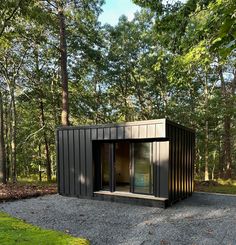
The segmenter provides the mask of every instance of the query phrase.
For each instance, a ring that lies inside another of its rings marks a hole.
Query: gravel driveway
[[[236,196],[194,193],[192,197],[176,204],[172,207],[164,210],[159,208],[147,207],[83,199],[64,197],[58,195],[54,195],[3,203],[0,204],[0,210],[4,211],[12,215],[23,219],[33,224],[46,228],[64,231],[67,230],[70,234],[87,238],[91,241],[91,244],[110,244],[114,245],[119,244],[160,244],[164,245],[171,244],[187,245],[214,244],[224,245],[236,244]]]

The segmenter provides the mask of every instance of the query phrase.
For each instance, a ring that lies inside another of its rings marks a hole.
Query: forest
[[[200,180],[223,179],[236,179],[236,0],[189,0],[185,1],[133,0],[141,9],[130,22],[126,16],[121,16],[116,26],[102,25],[99,21],[99,16],[102,12],[103,0],[1,0],[0,5],[0,178],[3,183],[10,181],[15,182],[21,178],[43,178],[49,181],[56,178],[55,129],[61,125],[97,124],[163,118],[167,118],[196,130],[195,177]]]

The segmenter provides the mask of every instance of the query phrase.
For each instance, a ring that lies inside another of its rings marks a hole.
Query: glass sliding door
[[[153,194],[153,174],[152,153],[152,143],[144,142],[140,143],[133,143],[133,192],[137,193],[146,194]]]

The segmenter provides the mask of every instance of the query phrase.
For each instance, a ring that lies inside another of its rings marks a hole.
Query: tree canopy
[[[0,179],[16,181],[18,176],[38,175],[42,170],[49,180],[56,172],[55,139],[54,134],[55,128],[62,124],[66,125],[93,124],[150,119],[166,117],[196,130],[196,162],[195,166],[196,178],[207,180],[217,178],[236,178],[236,96],[236,2],[232,0],[189,0],[185,2],[176,1],[132,0],[141,7],[141,11],[136,13],[134,19],[130,21],[123,15],[116,26],[102,25],[98,20],[104,1],[100,0],[73,1],[67,0],[42,1],[14,0],[7,1],[3,0],[0,4],[0,127]]]

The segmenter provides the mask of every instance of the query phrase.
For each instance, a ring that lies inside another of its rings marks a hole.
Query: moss
[[[51,230],[42,229],[38,227],[28,224],[23,221],[19,219],[14,218],[4,213],[0,212],[0,237],[1,245],[9,245],[13,244],[24,245],[33,245],[31,244],[40,245],[68,245],[87,245],[90,243],[86,239],[78,238],[73,237],[64,233]]]

